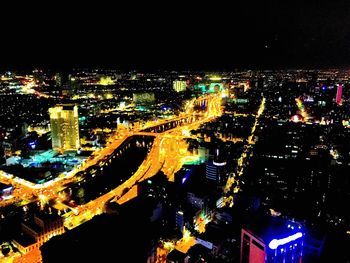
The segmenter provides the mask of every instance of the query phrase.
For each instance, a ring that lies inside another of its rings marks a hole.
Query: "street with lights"
[[[127,256],[130,262],[182,262],[185,258],[200,262],[239,262],[247,249],[247,237],[272,251],[268,256],[286,258],[283,250],[291,245],[298,261],[310,236],[306,229],[330,235],[326,245],[330,251],[339,251],[330,244],[338,237],[349,234],[349,218],[339,200],[347,200],[348,173],[350,145],[348,141],[350,122],[348,92],[348,84],[344,83],[344,71],[320,71],[316,82],[317,73],[306,71],[252,71],[211,73],[179,72],[163,72],[153,73],[79,70],[68,73],[33,70],[33,74],[5,72],[0,77],[0,102],[2,123],[0,123],[0,261],[15,263],[65,261],[68,255],[77,255],[78,261],[84,261],[85,251],[95,251],[103,262],[115,259],[122,254]],[[258,229],[266,230],[268,225],[275,229],[268,236]]]
[[[79,206],[71,210],[68,215],[65,215],[65,225],[69,228],[73,228],[97,215],[102,213],[106,202],[111,200],[122,203],[128,200],[132,197],[135,197],[134,188],[136,184],[153,176],[159,171],[163,171],[170,181],[174,180],[173,176],[182,166],[185,159],[188,155],[186,142],[183,140],[187,135],[186,130],[190,130],[221,115],[221,100],[219,96],[208,97],[208,109],[204,116],[194,116],[195,113],[189,113],[185,115],[193,120],[189,123],[181,122],[179,126],[164,132],[153,133],[137,132],[131,133],[134,135],[153,135],[155,139],[151,150],[134,175],[116,188],[104,195],[84,205]],[[182,116],[181,118],[174,119],[179,120],[186,119]],[[162,122],[162,125],[167,124]],[[166,158],[169,156],[173,158]]]
[[[237,166],[236,171],[229,176],[224,189],[224,201],[223,205],[231,207],[233,206],[234,202],[233,194],[236,194],[239,190],[239,177],[241,177],[244,171],[244,169],[248,160],[253,154],[252,147],[255,142],[255,138],[254,134],[260,118],[264,111],[265,107],[266,99],[263,97],[258,111],[255,116],[255,120],[246,144],[244,145],[244,149],[240,157],[237,162]],[[234,183],[237,185],[233,188]]]
[[[120,130],[110,137],[106,147],[100,150],[95,151],[89,159],[73,170],[67,173],[62,174],[55,179],[39,185],[14,176],[5,172],[0,172],[0,181],[14,186],[13,198],[1,201],[1,205],[4,206],[11,204],[23,205],[36,201],[40,202],[42,206],[47,205],[51,200],[55,200],[53,205],[56,209],[60,210],[64,219],[64,225],[69,229],[74,228],[100,214],[104,212],[104,208],[107,202],[114,202],[123,203],[137,196],[137,183],[150,178],[162,170],[171,182],[174,180],[174,175],[182,166],[184,161],[189,155],[187,149],[188,145],[184,139],[190,137],[189,131],[198,127],[202,124],[214,119],[222,114],[221,99],[220,95],[211,95],[192,100],[186,105],[186,111],[175,118],[165,120],[148,122],[141,127],[137,126],[132,130]],[[109,164],[107,161],[109,156],[118,151],[118,147],[123,144],[126,140],[133,136],[150,136],[155,138],[146,158],[137,169],[137,171],[125,181],[114,189],[82,205],[71,205],[62,194],[64,189],[79,182],[81,179],[78,175],[94,166],[102,167]],[[203,103],[205,102],[207,106],[206,112],[202,113],[195,112],[193,109],[195,103]]]

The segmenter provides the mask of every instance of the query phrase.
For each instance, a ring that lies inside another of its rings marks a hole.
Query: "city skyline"
[[[251,70],[214,72],[166,71],[147,72],[94,69],[60,71],[37,69],[19,73],[7,70],[0,73],[0,213],[0,259],[29,262],[47,262],[64,261],[67,254],[74,254],[71,260],[89,260],[90,254],[85,251],[103,251],[103,261],[116,260],[128,255],[135,262],[186,262],[186,258],[218,263],[240,262],[249,263],[268,263],[282,260],[296,262],[346,262],[348,255],[339,244],[350,244],[350,220],[346,207],[349,202],[350,126],[350,72],[344,69],[292,70]],[[107,240],[116,235],[121,238],[110,244]],[[95,242],[103,237],[105,242]]]
[[[246,1],[187,3],[130,2],[123,3],[58,3],[53,6],[28,2],[12,7],[3,6],[0,52],[0,262],[24,263],[89,262],[96,257],[99,262],[202,263],[346,263],[350,262],[350,253],[345,248],[350,247],[350,97],[350,4],[348,0],[313,0],[307,1],[250,0]]]

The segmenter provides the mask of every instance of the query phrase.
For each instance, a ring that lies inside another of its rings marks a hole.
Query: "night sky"
[[[0,67],[4,69],[40,67],[59,68],[86,67],[98,67],[128,69],[202,69],[214,70],[243,68],[312,68],[345,67],[350,66],[350,1],[262,1],[247,1],[243,4],[233,1],[228,5],[215,1],[209,5],[204,3],[182,5],[163,2],[164,6],[158,3],[131,3],[126,6],[101,4],[92,5],[70,6],[69,3],[37,9],[23,10],[10,9],[2,23]]]

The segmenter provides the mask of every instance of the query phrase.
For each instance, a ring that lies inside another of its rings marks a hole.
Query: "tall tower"
[[[304,235],[303,229],[299,223],[285,219],[279,218],[272,218],[269,220],[262,218],[257,222],[253,222],[253,224],[242,229],[241,234],[240,263],[277,263],[281,262],[298,263],[302,262]]]
[[[209,181],[216,182],[217,186],[222,184],[227,180],[226,175],[226,162],[224,159],[222,154],[221,154],[219,148],[215,149],[215,152],[213,160],[208,161],[206,165],[206,177]]]
[[[80,146],[79,134],[79,130],[78,109],[76,105],[72,104],[60,104],[49,109],[50,116],[50,120],[52,143],[52,148],[56,150],[64,150],[62,151],[71,150],[77,150]]]
[[[336,103],[339,105],[341,105],[342,101],[342,92],[343,86],[342,84],[338,84],[337,88],[336,99]]]

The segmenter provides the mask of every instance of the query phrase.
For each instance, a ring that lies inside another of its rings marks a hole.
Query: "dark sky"
[[[1,68],[16,68],[47,67],[60,68],[83,67],[100,67],[134,69],[202,69],[269,68],[336,67],[350,65],[350,1],[346,0],[312,1],[313,0],[297,1],[275,0],[246,1],[242,3],[233,0],[227,5],[222,1],[212,1],[211,5],[198,1],[198,4],[173,4],[163,0],[164,5],[150,1],[128,3],[127,5],[108,4],[97,1],[94,5],[84,4],[73,6],[69,3],[35,8],[28,6],[19,11],[15,6],[8,9],[7,16],[1,20],[0,58]]]

